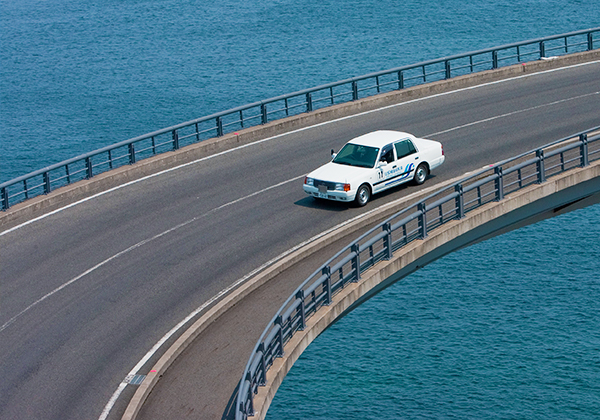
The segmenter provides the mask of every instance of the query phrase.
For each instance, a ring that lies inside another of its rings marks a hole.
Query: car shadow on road
[[[307,208],[311,208],[328,211],[334,212],[338,212],[347,211],[357,206],[353,203],[348,203],[332,201],[321,199],[317,199],[308,196],[304,198],[295,202],[294,204],[303,207]]]

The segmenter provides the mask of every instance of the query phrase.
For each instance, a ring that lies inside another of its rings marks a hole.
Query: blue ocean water
[[[267,419],[321,419],[325,420],[372,419],[600,419],[600,223],[600,204],[535,224],[448,255],[391,286],[330,327],[308,347],[284,380],[267,414]]]
[[[434,2],[419,0],[253,0],[184,1],[168,0],[108,0],[94,3],[74,0],[0,0],[0,182],[112,143],[243,104],[366,73],[488,47],[599,26],[600,4],[597,0],[443,0]],[[337,323],[311,345],[284,382],[270,410],[270,419],[322,418],[598,418],[600,371],[599,210],[596,206],[499,237],[448,256],[395,285]]]
[[[220,0],[215,2],[168,0],[108,0],[100,2],[84,2],[77,0],[0,0],[0,183],[56,162],[126,139],[240,105],[350,77],[463,52],[598,26],[600,19],[600,3],[596,0],[443,0],[435,2],[420,0],[303,0]]]

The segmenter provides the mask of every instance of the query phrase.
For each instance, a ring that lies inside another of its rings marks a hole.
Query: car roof
[[[381,148],[390,143],[391,143],[408,138],[413,139],[415,137],[408,133],[388,130],[381,130],[377,131],[371,132],[355,138],[349,141],[349,143],[374,147]]]

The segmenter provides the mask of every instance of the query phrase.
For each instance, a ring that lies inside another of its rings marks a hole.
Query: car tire
[[[416,185],[420,185],[424,183],[426,179],[429,174],[429,170],[427,165],[422,163],[417,168],[415,172],[413,180]]]
[[[371,193],[370,187],[366,184],[363,184],[358,188],[355,199],[355,202],[357,206],[361,207],[366,205],[370,199]]]

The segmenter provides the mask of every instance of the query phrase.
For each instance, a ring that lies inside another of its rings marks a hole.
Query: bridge
[[[145,419],[192,416],[210,418],[233,417],[238,387],[246,363],[265,326],[292,292],[326,260],[372,226],[446,185],[453,185],[468,172],[534,149],[597,125],[599,56],[593,52],[527,64],[437,83],[315,112],[299,127],[302,116],[289,120],[287,128],[275,122],[221,139],[231,145],[215,154],[205,145],[200,157],[187,150],[169,155],[170,163],[161,171],[144,162],[136,163],[140,176],[130,180],[125,168],[11,207],[2,217],[2,311],[0,324],[3,383],[0,392],[1,417],[95,418],[112,399],[115,405],[106,415],[117,419],[123,414]],[[317,204],[305,197],[300,187],[302,176],[352,136],[379,128],[400,129],[443,141],[448,161],[426,184],[426,189],[405,187],[375,199],[366,209]],[[475,225],[472,236],[440,238],[441,231],[429,231],[427,239],[414,243],[414,260],[402,263],[391,258],[361,275],[369,287],[356,295],[355,289],[364,283],[352,283],[327,307],[339,315],[393,280],[399,267],[415,268],[431,259],[518,222],[529,223],[546,211],[566,211],[595,201],[597,164],[592,162],[510,194],[477,210],[506,223]],[[266,382],[276,387],[261,387],[253,405],[260,416],[289,365],[272,365]],[[290,362],[331,319],[331,315],[314,315],[307,322],[291,357]],[[458,233],[477,215],[468,213],[444,227]],[[121,186],[107,186],[110,178],[128,179]],[[423,260],[427,246],[440,249]],[[244,135],[261,139],[242,144]],[[189,161],[172,166],[185,153]],[[147,352],[161,342],[159,350]]]

